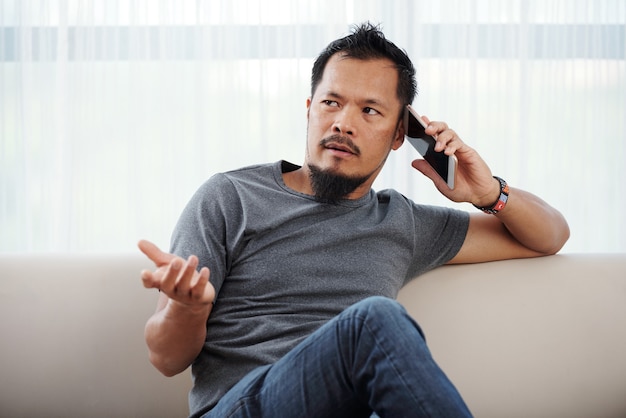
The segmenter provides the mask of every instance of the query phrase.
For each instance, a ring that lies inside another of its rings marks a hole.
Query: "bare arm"
[[[504,210],[495,215],[477,213],[470,215],[470,222],[467,236],[462,247],[457,255],[449,263],[472,263],[505,259],[534,257],[554,254],[560,250],[569,237],[569,229],[567,223],[560,212],[550,206],[536,196],[522,190],[511,188],[508,202]]]
[[[206,337],[206,323],[210,314],[215,296],[215,290],[208,280],[210,271],[205,267],[198,272],[198,259],[193,255],[187,260],[163,252],[150,242],[140,241],[139,247],[156,265],[156,271],[143,270],[142,280],[146,288],[156,288],[161,291],[156,311],[149,319],[145,328],[145,337],[149,350],[150,361],[162,373],[167,376],[172,376],[185,370],[201,351]]]
[[[463,245],[459,252],[450,262],[455,263],[472,263],[505,259],[534,257],[553,254],[560,250],[569,237],[569,226],[560,212],[535,195],[519,189],[511,188],[506,207],[496,215],[478,213],[470,215],[469,229]],[[442,194],[456,202],[468,202],[481,207],[488,207],[497,201],[500,194],[500,186],[498,180],[494,179],[489,168],[475,150],[465,144],[444,122],[430,122],[426,132],[437,136],[437,144],[435,149],[457,157],[458,165],[455,189],[451,191],[424,160],[413,161],[413,166],[431,179]]]

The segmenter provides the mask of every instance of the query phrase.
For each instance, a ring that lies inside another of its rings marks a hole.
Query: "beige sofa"
[[[423,327],[433,354],[459,388],[476,417],[586,417],[626,417],[626,254],[565,255],[529,260],[515,260],[474,265],[442,267],[415,280],[399,297]],[[174,378],[164,378],[148,363],[142,327],[154,308],[157,292],[143,289],[138,272],[149,264],[139,253],[90,255],[0,255],[0,417],[184,417],[187,413],[186,394],[191,384],[188,372]]]

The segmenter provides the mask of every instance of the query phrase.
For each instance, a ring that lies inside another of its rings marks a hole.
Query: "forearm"
[[[527,258],[554,254],[560,250],[569,237],[569,227],[561,213],[536,196],[522,190],[511,188],[508,201],[505,208],[495,215],[476,213],[471,215],[468,230],[465,241],[461,249],[449,263],[453,264],[482,262],[515,258]]]
[[[511,188],[508,202],[504,210],[495,215],[508,231],[514,239],[527,248],[538,253],[547,255],[556,253],[561,249],[569,237],[569,227],[563,215],[557,210],[538,197],[522,190]]]
[[[148,321],[145,328],[145,337],[149,352],[150,361],[160,372],[167,376],[172,376],[182,372],[189,366],[201,351],[206,337],[206,322],[212,308],[212,304],[193,307],[183,305],[168,299],[162,309],[158,310]]]

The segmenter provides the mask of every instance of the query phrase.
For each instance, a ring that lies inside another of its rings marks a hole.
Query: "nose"
[[[334,133],[339,134],[352,136],[355,132],[355,118],[354,111],[349,108],[345,108],[340,112],[338,113],[335,121],[332,128]]]

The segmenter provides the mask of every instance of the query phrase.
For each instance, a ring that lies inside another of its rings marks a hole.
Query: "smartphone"
[[[404,119],[405,137],[424,159],[434,168],[437,173],[446,183],[450,189],[454,189],[457,160],[455,156],[450,156],[446,155],[442,152],[436,152],[434,149],[436,141],[434,136],[426,134],[425,129],[427,125],[423,120],[411,106],[407,105],[405,109]]]

